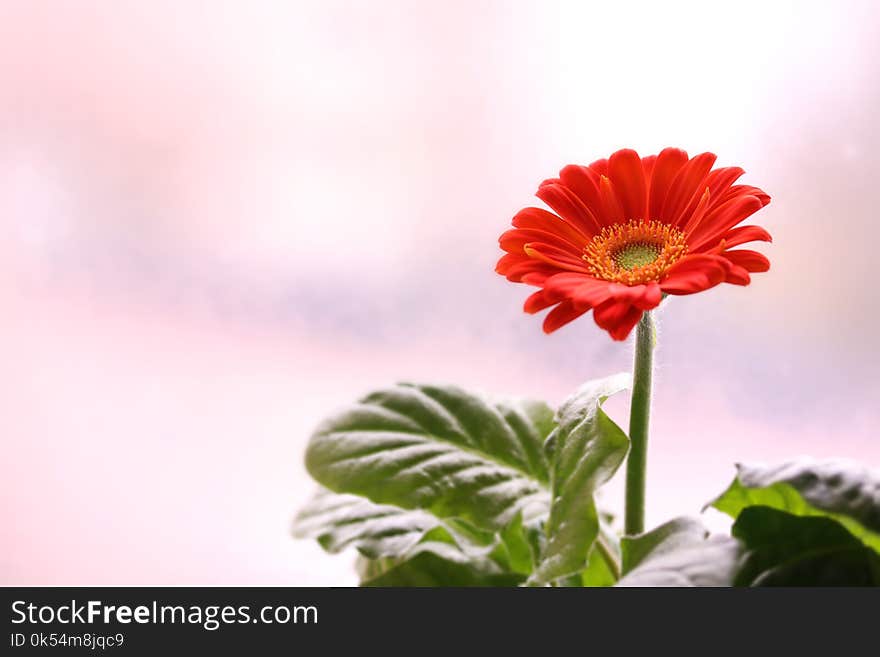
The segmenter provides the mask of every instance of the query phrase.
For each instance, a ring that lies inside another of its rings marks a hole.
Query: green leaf
[[[350,547],[356,548],[363,556],[361,566],[362,584],[373,586],[492,586],[515,585],[524,580],[524,576],[514,572],[496,536],[455,520],[442,521],[426,512],[400,509],[389,505],[377,505],[357,496],[335,494],[325,490],[319,492],[297,517],[294,524],[294,535],[303,538],[315,538],[328,552],[338,552]]]
[[[747,545],[745,562],[736,579],[736,584],[743,586],[880,586],[880,556],[861,542],[838,522],[828,517],[795,515],[765,506],[751,506],[741,510],[731,532]]]
[[[602,587],[613,586],[619,579],[619,568],[612,569],[606,557],[604,557],[597,541],[590,550],[586,568],[581,574],[581,586],[588,587]],[[616,554],[617,550],[609,547],[610,558],[619,560],[619,554]]]
[[[358,569],[361,576],[361,585],[369,587],[392,587],[411,586],[434,587],[457,586],[469,587],[484,586],[517,586],[525,579],[522,575],[515,573],[493,561],[488,552],[463,549],[459,543],[461,537],[456,537],[444,527],[438,526],[427,533],[414,548],[401,557],[375,560],[360,560]]]
[[[329,550],[353,546],[374,563],[365,563],[369,582],[425,582],[442,574],[451,582],[513,582],[537,571],[532,583],[547,583],[592,567],[590,581],[607,582],[592,548],[600,524],[592,493],[614,473],[625,456],[629,440],[599,407],[607,396],[625,387],[628,375],[589,383],[562,405],[557,417],[545,403],[532,401],[492,402],[454,387],[404,384],[368,395],[359,403],[330,417],[313,433],[306,455],[306,466],[315,479],[344,500],[318,502],[298,517],[299,534],[313,535]]]
[[[691,518],[679,518],[668,522],[647,533],[632,537],[624,537],[621,541],[624,575],[616,585],[635,587],[661,586],[674,587],[709,586],[728,586],[733,584],[742,555],[742,548],[737,540],[724,536],[710,536],[699,521]]]
[[[484,573],[470,564],[462,564],[451,561],[431,552],[424,552],[406,560],[383,560],[379,562],[362,560],[361,586],[368,587],[512,587],[522,584],[523,577],[514,573],[506,572]]]
[[[866,544],[880,551],[880,474],[853,462],[843,461],[816,461],[808,459],[800,459],[776,466],[752,465],[737,465],[737,476],[725,492],[710,504],[736,519],[747,506],[762,505],[800,516],[824,516],[834,519]]]
[[[523,524],[521,514],[517,515],[500,533],[501,545],[506,560],[514,572],[526,575],[530,574],[535,566],[539,549],[536,535],[541,533],[540,522],[527,527]]]
[[[527,524],[546,512],[549,501],[547,487],[550,472],[542,447],[552,426],[552,411],[541,402],[490,402],[455,387],[404,384],[374,393],[325,421],[312,436],[306,455],[307,469],[318,482],[336,492],[360,495],[378,504],[389,504],[405,509],[421,509],[438,518],[458,517],[490,532],[502,529],[519,513]]]
[[[352,495],[338,495],[326,490],[320,490],[300,512],[294,520],[294,535],[298,538],[315,538],[324,549],[333,554],[353,546],[362,554],[370,558],[395,557],[405,553],[422,539],[425,533],[441,524],[437,518],[428,513],[418,510],[406,510],[387,505],[376,505],[363,498]]]
[[[557,414],[558,426],[548,441],[552,447],[553,463],[551,482],[551,507],[545,529],[547,541],[538,566],[528,582],[532,585],[543,585],[559,578],[580,572],[586,568],[591,549],[599,531],[599,517],[592,494],[614,474],[626,456],[629,444],[627,436],[601,409],[602,402],[609,396],[627,387],[629,379],[628,375],[618,375],[606,379],[588,382],[562,404]]]

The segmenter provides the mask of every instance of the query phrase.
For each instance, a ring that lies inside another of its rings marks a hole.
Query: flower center
[[[611,257],[619,267],[626,270],[632,270],[649,264],[655,261],[659,255],[661,250],[659,245],[651,243],[633,243],[627,245]]]
[[[681,258],[688,251],[683,233],[673,226],[654,220],[632,220],[626,223],[606,227],[585,246],[582,258],[587,264],[592,274],[598,278],[628,285],[636,285],[659,280],[672,264]]]

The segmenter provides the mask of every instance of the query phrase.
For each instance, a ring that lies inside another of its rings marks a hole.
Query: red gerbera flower
[[[522,209],[512,220],[514,228],[504,233],[499,241],[506,254],[499,261],[495,270],[510,280],[541,287],[525,301],[524,310],[531,314],[555,305],[544,320],[543,331],[550,333],[592,309],[595,321],[616,340],[624,340],[646,311],[658,306],[664,294],[684,295],[700,292],[723,282],[748,286],[751,273],[768,271],[769,259],[754,250],[730,249],[755,240],[772,241],[769,233],[757,225],[734,227],[770,202],[770,197],[758,187],[732,184],[745,172],[739,167],[712,169],[717,156],[707,152],[691,158],[682,150],[669,147],[655,156],[642,157],[628,148],[587,166],[569,165],[561,170],[560,177],[543,181],[536,195],[559,215],[534,207]]]

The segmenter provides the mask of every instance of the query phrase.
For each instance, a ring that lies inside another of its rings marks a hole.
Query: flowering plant
[[[402,384],[372,393],[323,422],[311,436],[305,465],[322,487],[296,518],[295,534],[315,538],[330,552],[356,547],[361,583],[375,586],[483,586],[502,585],[565,586],[880,585],[880,476],[853,463],[797,460],[775,466],[741,465],[729,486],[709,504],[733,518],[730,535],[710,535],[696,518],[676,518],[646,533],[644,525],[646,459],[656,332],[651,311],[668,295],[689,295],[726,283],[748,286],[751,274],[769,270],[769,260],[757,251],[735,247],[771,238],[759,225],[738,225],[771,201],[760,188],[736,183],[744,171],[737,167],[713,169],[716,157],[708,152],[690,158],[683,150],[669,148],[646,158],[627,148],[586,166],[571,165],[540,185],[537,195],[556,213],[532,207],[520,211],[499,241],[504,251],[496,270],[508,279],[540,288],[525,300],[526,313],[550,309],[542,325],[548,334],[592,310],[594,321],[615,340],[625,340],[636,327],[634,372],[587,381],[555,410],[541,401],[489,399],[453,386]],[[597,507],[596,494],[626,460],[626,496],[622,532],[611,515]],[[608,396],[630,389],[629,432],[624,432],[601,408]]]

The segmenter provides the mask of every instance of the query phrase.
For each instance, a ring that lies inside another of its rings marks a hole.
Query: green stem
[[[631,535],[644,532],[646,459],[651,396],[653,351],[655,347],[655,327],[651,312],[645,312],[637,327],[630,416],[629,434],[631,445],[627,463],[626,482],[625,533]]]
[[[621,566],[608,543],[600,531],[597,537],[595,545],[598,553],[602,557],[609,569],[615,581],[620,579],[621,575]]]

